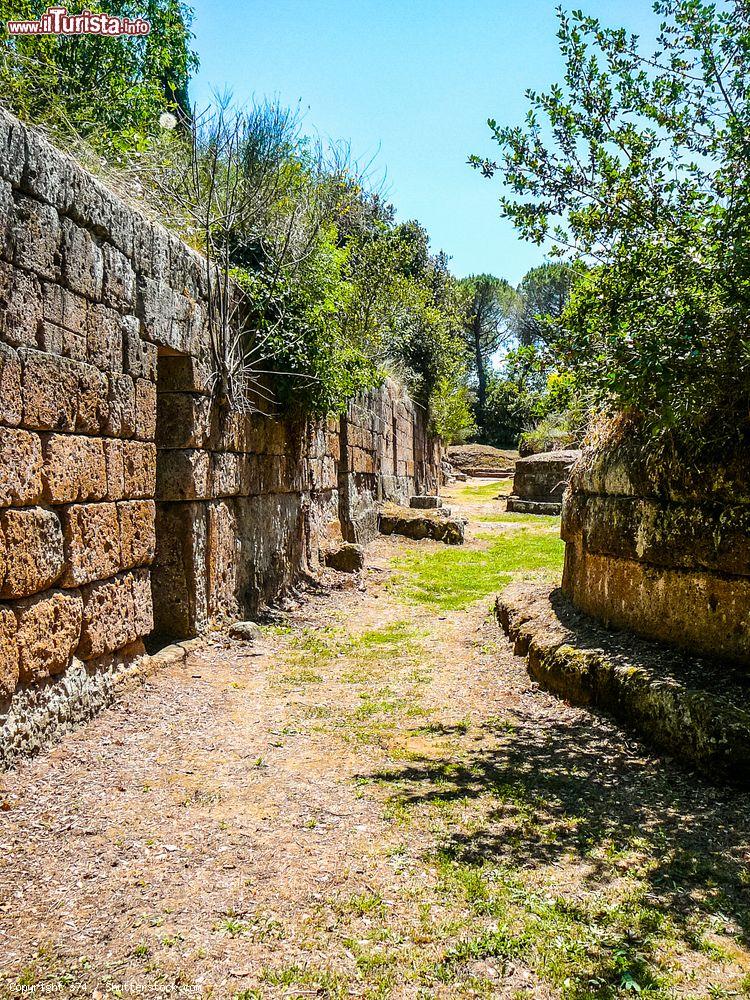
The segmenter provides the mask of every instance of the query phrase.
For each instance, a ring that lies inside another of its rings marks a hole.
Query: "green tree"
[[[485,425],[487,400],[487,387],[491,358],[511,336],[514,313],[518,304],[517,293],[506,280],[487,274],[471,275],[459,282],[464,311],[463,332],[471,363],[472,377],[476,384],[476,418],[481,436]]]
[[[750,12],[744,2],[705,3],[700,0],[659,0],[653,8],[661,23],[655,51],[644,50],[638,38],[578,12],[559,12],[559,44],[565,63],[564,80],[545,93],[528,92],[529,110],[524,126],[505,127],[489,121],[503,154],[499,164],[472,156],[471,162],[489,177],[499,168],[511,192],[502,199],[502,210],[524,238],[584,260],[592,268],[577,280],[563,322],[567,339],[566,358],[606,408],[629,411],[652,436],[667,441],[689,440],[726,444],[748,434],[750,407],[750,131]]]
[[[524,276],[518,288],[519,305],[513,326],[515,335],[521,345],[527,346],[534,345],[549,344],[558,337],[560,321],[568,301],[573,281],[574,269],[569,264],[562,262],[552,262],[533,268]]]

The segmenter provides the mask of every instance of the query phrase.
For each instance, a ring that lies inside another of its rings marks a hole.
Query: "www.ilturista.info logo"
[[[142,18],[133,19],[104,13],[94,13],[87,11],[77,14],[69,14],[66,7],[49,7],[37,20],[7,21],[7,30],[10,35],[73,35],[88,34],[110,36],[124,35],[137,36],[149,35],[151,28],[150,22]]]

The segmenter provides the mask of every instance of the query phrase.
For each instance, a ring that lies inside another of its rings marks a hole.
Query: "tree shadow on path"
[[[394,786],[393,799],[406,808],[476,801],[477,817],[465,830],[451,823],[441,849],[461,864],[481,866],[490,863],[528,871],[574,858],[584,861],[585,881],[592,889],[613,879],[612,862],[604,849],[608,844],[624,849],[633,844],[648,861],[642,868],[650,905],[663,912],[687,941],[696,915],[715,913],[737,926],[736,941],[748,944],[750,933],[750,794],[714,787],[663,758],[648,757],[643,748],[591,712],[568,720],[522,709],[510,712],[503,722],[488,720],[467,733],[456,727],[430,726],[431,734],[452,738],[454,748],[444,760],[425,757],[362,777]]]

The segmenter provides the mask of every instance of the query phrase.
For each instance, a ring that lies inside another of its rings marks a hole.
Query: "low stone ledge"
[[[652,744],[697,769],[711,779],[750,787],[750,714],[747,675],[730,664],[705,660],[623,633],[611,633],[574,609],[561,590],[515,583],[497,597],[496,612],[502,628],[514,643],[514,653],[526,657],[529,673],[546,689],[577,704],[600,706]]]
[[[525,500],[512,495],[507,498],[506,509],[509,512],[526,514],[547,515],[560,515],[562,507],[562,502]]]
[[[409,506],[414,509],[437,509],[442,507],[442,499],[440,496],[420,495],[410,496]]]
[[[460,518],[445,517],[442,510],[418,511],[389,504],[378,515],[378,529],[382,535],[398,534],[414,540],[430,539],[455,545],[464,543],[465,522]]]

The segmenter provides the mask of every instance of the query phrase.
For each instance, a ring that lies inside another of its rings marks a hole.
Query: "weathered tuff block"
[[[12,427],[16,426],[21,422],[22,409],[21,386],[21,365],[17,352],[13,349],[4,344],[0,343],[0,423]]]
[[[123,364],[123,337],[121,316],[116,311],[101,304],[91,303],[87,311],[85,326],[87,361],[103,371],[110,372],[121,372]]]
[[[96,503],[81,505],[73,505],[67,508],[64,515],[64,543],[66,570],[61,582],[63,587],[75,587],[113,576],[121,569],[120,535],[117,508],[114,503]]]
[[[11,239],[13,244],[13,262],[16,266],[35,273],[44,278],[55,280],[59,274],[61,231],[58,214],[51,206],[42,204],[32,199],[21,196],[17,199]]]
[[[117,308],[130,305],[134,302],[135,282],[135,272],[123,254],[109,244],[104,244],[102,248],[103,262],[103,273],[102,296],[105,303]]]
[[[122,318],[123,353],[123,370],[133,378],[144,378],[155,383],[157,375],[157,350],[156,346],[142,339],[140,332],[140,323],[136,317],[127,316]]]
[[[156,417],[157,393],[155,384],[143,378],[136,378],[135,383],[135,438],[146,441],[153,441],[156,433]]]
[[[20,679],[22,683],[31,683],[42,680],[65,669],[79,641],[82,618],[82,600],[79,592],[53,590],[18,603],[13,607],[17,620],[17,642],[18,646]]]
[[[78,435],[50,434],[44,442],[44,462],[42,471],[43,495],[46,502],[53,504],[101,500],[107,498],[107,469],[103,439]]]
[[[28,428],[39,430],[73,431],[75,427],[78,398],[80,366],[68,359],[38,351],[22,350],[21,355],[22,365],[23,425]]]
[[[63,257],[62,270],[63,281],[70,290],[78,293],[91,300],[100,300],[103,280],[103,255],[90,233],[65,217],[62,221],[62,253]]]
[[[121,500],[125,495],[124,471],[123,458],[123,442],[117,439],[104,438],[103,445],[105,460],[107,489],[106,498],[111,501]]]
[[[563,508],[562,532],[566,547],[563,589],[579,610],[610,625],[698,653],[750,665],[750,550],[747,543],[750,513],[746,490],[728,490],[727,483],[740,484],[747,475],[747,456],[745,447],[705,474],[702,485],[691,461],[666,463],[637,440],[612,435],[601,439],[596,448],[587,448],[575,468]]]
[[[122,567],[126,569],[148,565],[153,561],[156,550],[156,539],[155,520],[156,516],[155,503],[150,500],[131,500],[117,504]]]
[[[34,507],[22,509],[7,509],[0,512],[0,527],[5,543],[5,573],[0,592],[0,598],[11,599],[25,597],[47,589],[59,578],[63,571],[64,562],[62,530],[57,515],[51,511]]]
[[[101,434],[107,427],[109,414],[109,381],[106,375],[90,365],[81,365],[79,373],[79,392],[76,419],[76,431],[79,433],[95,435]]]
[[[111,579],[93,583],[83,588],[83,616],[80,642],[77,653],[85,660],[118,650],[151,631],[153,626],[153,614],[148,570],[137,570],[133,572],[122,573]]]
[[[35,504],[42,497],[42,445],[38,435],[22,430],[0,428],[0,506]]]
[[[131,499],[154,498],[156,491],[156,448],[154,444],[137,441],[123,441],[123,457],[124,495]]]
[[[157,493],[160,500],[183,500],[210,497],[210,455],[206,450],[181,450],[161,451],[160,456]]]
[[[12,610],[3,606],[0,610],[0,703],[12,695],[18,682],[19,676],[19,652],[16,634],[17,630],[17,624],[16,617]]]
[[[22,347],[36,347],[38,327],[42,317],[42,296],[40,283],[37,277],[20,270],[0,261],[0,336],[8,345]]]
[[[582,453],[576,450],[561,450],[534,455],[516,461],[513,485],[513,494],[522,500],[553,502],[560,503],[573,465]]]
[[[107,434],[114,437],[131,437],[135,434],[136,422],[136,405],[135,388],[132,378],[128,375],[112,374],[109,378],[108,411],[108,418],[105,429]]]

